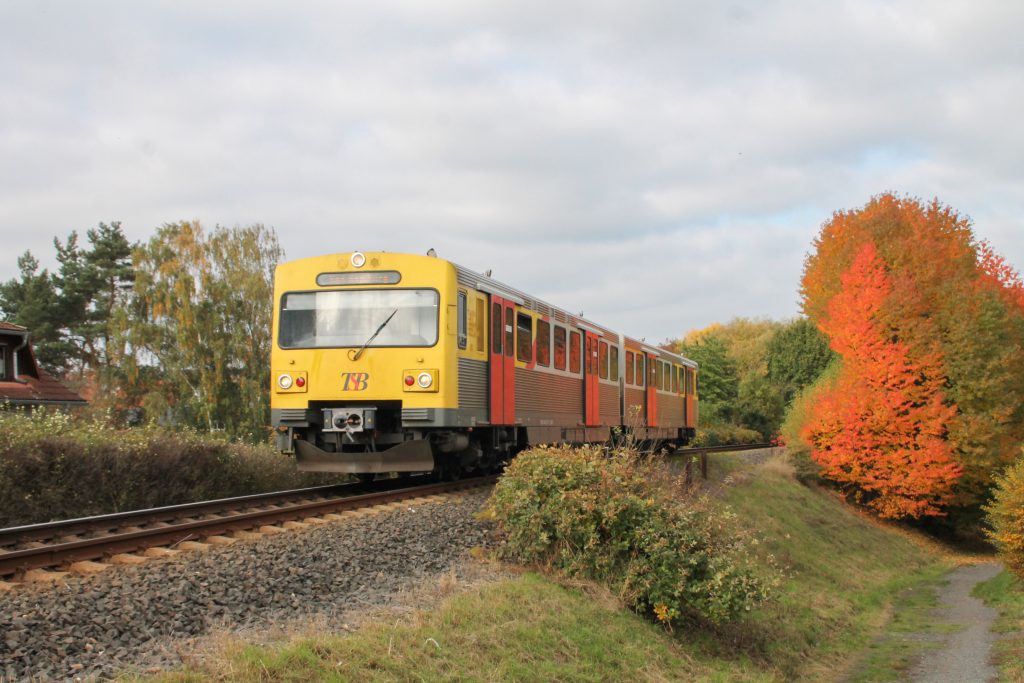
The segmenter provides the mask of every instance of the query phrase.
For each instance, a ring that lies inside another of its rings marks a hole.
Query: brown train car
[[[486,358],[471,359],[472,351],[459,356],[459,409],[473,407],[471,419],[473,427],[514,426],[519,432],[507,435],[521,446],[541,444],[607,442],[617,433],[629,433],[648,443],[683,445],[693,438],[697,425],[696,362],[625,336],[457,265],[459,296],[467,301],[467,338],[470,325],[487,333],[478,337],[478,345],[486,348]]]

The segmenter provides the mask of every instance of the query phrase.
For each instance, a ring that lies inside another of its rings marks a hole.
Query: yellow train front
[[[656,349],[541,302],[485,276],[432,256],[354,252],[304,259],[279,265],[275,277],[274,343],[271,361],[272,418],[281,452],[294,453],[300,470],[360,474],[439,471],[456,477],[463,472],[492,470],[528,444],[606,441],[624,430],[650,442],[680,444],[692,437],[697,421],[696,363],[661,349]]]

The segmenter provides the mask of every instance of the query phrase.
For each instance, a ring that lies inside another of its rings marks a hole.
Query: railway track
[[[734,452],[772,448],[774,444],[768,443],[757,443],[753,444],[725,445],[702,447],[691,447],[681,448],[676,451],[677,454],[690,454],[697,455],[720,452]]]
[[[681,448],[676,451],[674,455],[686,455],[690,456],[686,461],[684,466],[687,483],[693,480],[693,465],[695,461],[699,463],[700,472],[703,479],[708,479],[708,455],[712,453],[727,453],[744,451],[769,449],[775,446],[770,443],[758,443],[754,444],[727,445],[687,448]]]
[[[383,480],[371,492],[362,484],[336,485],[254,495],[0,529],[0,582],[15,580],[42,581],[61,577],[64,573],[52,569],[68,569],[82,573],[101,570],[110,564],[129,564],[145,561],[143,555],[158,556],[173,554],[174,550],[201,550],[213,545],[233,543],[247,535],[279,533],[287,528],[329,521],[332,514],[469,489],[493,483],[498,477],[491,476],[452,482],[408,486],[405,480]],[[692,456],[686,465],[689,477],[691,464],[697,460],[706,479],[708,453],[770,448],[772,444],[746,444],[679,449],[675,454]]]
[[[496,475],[458,481],[398,487],[401,480],[385,480],[377,491],[366,492],[366,487],[358,484],[321,487],[254,495],[10,528],[0,530],[0,580],[11,579],[37,581],[61,577],[64,573],[45,570],[59,568],[86,573],[106,568],[97,559],[112,564],[132,564],[145,561],[144,556],[171,555],[176,550],[203,550],[212,545],[233,543],[250,533],[272,534],[314,523],[325,523],[338,513],[440,495],[487,485],[497,480]]]

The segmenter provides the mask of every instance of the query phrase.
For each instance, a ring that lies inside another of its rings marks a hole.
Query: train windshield
[[[439,293],[433,289],[374,290],[323,291],[290,293],[284,295],[280,315],[279,346],[283,348],[305,348],[362,347],[380,329],[368,347],[431,347],[438,341]]]

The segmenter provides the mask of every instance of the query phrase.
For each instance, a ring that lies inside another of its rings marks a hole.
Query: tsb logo
[[[366,389],[369,377],[369,373],[341,373],[342,385],[342,391],[362,391]]]

